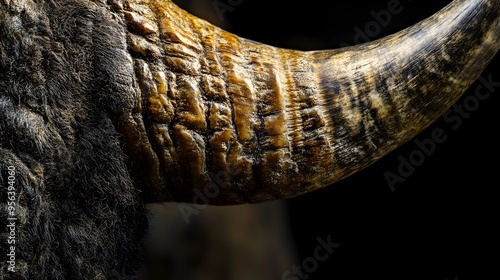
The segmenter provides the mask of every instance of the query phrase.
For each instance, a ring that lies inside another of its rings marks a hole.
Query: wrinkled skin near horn
[[[140,243],[146,226],[144,202],[181,201],[217,204],[234,204],[292,197],[329,185],[362,169],[415,136],[453,104],[480,74],[500,47],[500,2],[496,0],[456,0],[434,16],[396,34],[370,43],[337,50],[305,52],[275,48],[235,36],[187,13],[168,1],[0,0],[0,237],[0,279],[111,279],[122,268],[138,262],[141,255]],[[11,270],[6,253],[15,252],[15,267]],[[3,240],[16,240],[14,245]]]

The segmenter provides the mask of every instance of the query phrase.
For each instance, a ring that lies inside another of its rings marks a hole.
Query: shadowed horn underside
[[[189,14],[169,1],[131,1],[112,1],[117,20],[126,26],[128,48],[131,54],[137,87],[137,104],[131,111],[123,112],[117,117],[117,127],[123,135],[129,168],[146,201],[180,201],[215,204],[251,203],[295,196],[330,185],[362,169],[409,140],[435,120],[453,104],[481,73],[500,48],[500,2],[496,0],[456,0],[431,17],[393,35],[365,44],[339,49],[307,52],[277,48],[238,37]]]

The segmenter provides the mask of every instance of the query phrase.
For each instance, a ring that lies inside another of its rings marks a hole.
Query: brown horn
[[[141,95],[136,111],[123,115],[119,121],[119,129],[124,135],[126,152],[129,156],[129,167],[146,201],[179,201],[214,204],[252,203],[295,196],[330,185],[366,167],[415,136],[445,112],[479,76],[500,47],[500,2],[496,0],[455,0],[433,16],[393,35],[368,43],[340,49],[307,52],[276,48],[238,37],[189,14],[169,1],[131,1],[114,5],[129,29],[128,38]]]

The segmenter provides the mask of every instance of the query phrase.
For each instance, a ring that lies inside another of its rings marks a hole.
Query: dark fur
[[[146,223],[145,212],[127,171],[119,137],[114,126],[114,116],[125,113],[134,106],[134,80],[124,41],[123,30],[106,17],[104,9],[93,2],[79,1],[0,0],[0,229],[1,235],[0,254],[0,279],[112,279],[122,267],[140,263],[138,258],[142,256],[140,245]],[[10,245],[6,243],[7,166],[16,167],[15,183],[18,201],[16,237],[16,273],[7,272],[6,257]]]

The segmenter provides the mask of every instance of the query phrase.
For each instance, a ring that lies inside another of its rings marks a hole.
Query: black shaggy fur
[[[146,224],[145,210],[140,202],[127,171],[119,137],[114,126],[114,117],[133,107],[135,102],[131,61],[128,57],[122,29],[106,16],[105,10],[97,2],[60,0],[0,0],[0,249],[0,279],[114,279],[121,268],[141,262],[137,259],[142,256],[140,245]],[[7,227],[9,215],[7,204],[11,200],[7,190],[12,183],[15,188],[15,249],[16,261],[15,272],[8,271],[7,257],[12,245],[7,242],[10,232]],[[9,179],[9,166],[15,168],[15,175]]]

